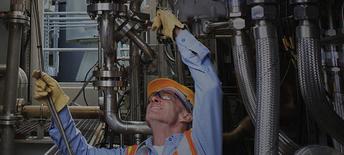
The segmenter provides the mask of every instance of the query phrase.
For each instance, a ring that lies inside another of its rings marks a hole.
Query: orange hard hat
[[[151,96],[153,94],[151,93],[157,92],[164,89],[168,88],[172,88],[177,90],[184,95],[189,102],[190,103],[191,103],[193,107],[195,103],[194,100],[194,93],[192,90],[185,86],[171,79],[167,78],[158,78],[149,82],[147,88],[147,96]]]

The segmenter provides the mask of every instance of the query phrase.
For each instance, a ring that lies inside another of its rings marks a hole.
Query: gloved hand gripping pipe
[[[323,87],[323,80],[320,75],[321,71],[320,62],[320,53],[319,34],[319,30],[317,24],[317,17],[305,16],[298,16],[298,14],[294,14],[295,19],[299,20],[299,24],[296,29],[297,50],[298,56],[298,71],[301,92],[305,103],[310,109],[312,118],[316,121],[320,128],[336,139],[340,143],[344,144],[344,121],[334,111],[326,97],[325,89]],[[297,4],[298,9],[304,9],[314,4],[318,0],[301,0],[295,1],[295,0],[291,2]]]

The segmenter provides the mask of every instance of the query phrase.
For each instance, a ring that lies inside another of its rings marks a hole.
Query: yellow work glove
[[[175,27],[182,28],[184,28],[184,24],[183,24],[177,19],[175,15],[173,15],[171,11],[167,10],[158,10],[157,13],[156,17],[153,19],[152,30],[154,31],[158,29],[161,29],[162,34],[172,39],[173,39],[173,32]]]
[[[47,104],[48,100],[48,95],[50,95],[54,103],[55,107],[57,111],[58,112],[63,109],[64,106],[66,106],[69,100],[69,98],[63,91],[60,87],[57,81],[51,77],[47,74],[46,73],[35,70],[32,76],[36,79],[34,93],[34,98],[38,101],[43,104]]]

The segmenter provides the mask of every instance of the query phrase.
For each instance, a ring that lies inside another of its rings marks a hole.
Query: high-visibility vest
[[[183,138],[178,145],[176,150],[174,151],[173,155],[178,155],[178,152],[181,152],[183,154],[197,155],[197,154],[192,138],[191,133],[193,132],[190,130],[184,132],[184,136]],[[126,148],[126,155],[135,155],[138,149],[139,149],[138,145],[131,145]]]

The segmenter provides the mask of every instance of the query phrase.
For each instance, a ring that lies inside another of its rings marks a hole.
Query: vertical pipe
[[[6,71],[5,80],[6,81],[5,85],[5,89],[2,102],[3,104],[2,118],[3,120],[2,125],[3,123],[2,138],[2,142],[0,146],[1,153],[0,154],[5,155],[9,155],[14,154],[14,144],[13,140],[14,138],[15,130],[13,122],[15,121],[15,111],[17,92],[17,84],[19,63],[21,48],[21,44],[23,29],[23,24],[10,21],[9,26],[9,34],[8,43]],[[10,7],[11,13],[15,13],[22,12],[24,8],[24,1],[16,1],[12,0]]]
[[[140,57],[139,50],[131,40],[130,45],[130,97],[129,102],[130,100],[131,115],[131,119],[134,120],[141,120],[140,115],[141,117],[141,103],[142,101],[140,93],[141,89],[140,74],[141,67],[140,66]]]
[[[333,106],[334,104],[334,109],[339,116],[343,119],[344,117],[342,99],[340,76],[339,77],[340,68],[338,65],[338,53],[336,49],[336,45],[332,44],[325,46],[325,53],[329,53],[330,57],[330,58],[325,59],[328,61],[328,66],[326,66],[330,68],[332,78],[330,79],[334,79],[330,85],[332,85],[332,93],[334,97]],[[328,29],[326,35],[331,36],[335,35],[335,34],[330,32],[335,32],[335,26],[334,28],[332,9],[333,2],[329,2],[327,9],[328,13]],[[334,139],[333,138],[334,147],[338,150],[342,152],[343,152],[343,146],[338,142]],[[327,54],[325,54],[326,58]]]
[[[116,62],[116,55],[115,46],[116,46],[113,39],[114,31],[114,17],[108,12],[103,12],[103,13],[100,20],[100,38],[102,50],[104,54],[104,60],[103,60],[105,64],[105,70],[112,70],[114,67],[114,62]]]

